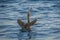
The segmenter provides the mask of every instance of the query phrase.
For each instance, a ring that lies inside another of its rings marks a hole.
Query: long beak
[[[31,7],[27,15],[28,19],[28,23],[26,24],[29,24],[31,26],[35,24],[37,20],[38,19],[36,19],[31,22],[30,21],[30,13],[32,9],[32,7]]]
[[[32,9],[32,8],[31,6],[30,10],[29,10],[27,15],[28,19],[28,25],[30,22],[30,13]]]

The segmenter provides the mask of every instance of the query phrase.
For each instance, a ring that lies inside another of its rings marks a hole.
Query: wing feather
[[[24,26],[24,22],[19,19],[18,18],[17,22],[20,26]]]
[[[34,25],[36,23],[37,19],[36,19],[32,21],[31,20],[30,25]]]

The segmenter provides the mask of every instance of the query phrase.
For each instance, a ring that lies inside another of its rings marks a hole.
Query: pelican
[[[28,18],[27,23],[25,23],[20,19],[17,20],[17,22],[19,25],[20,27],[21,25],[22,30],[27,30],[27,31],[31,30],[31,26],[35,24],[37,20],[36,19],[30,22],[30,13],[32,8],[30,8],[29,12],[28,10],[27,18],[27,20]]]

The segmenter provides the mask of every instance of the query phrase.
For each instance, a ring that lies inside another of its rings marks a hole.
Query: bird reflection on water
[[[32,39],[31,31],[27,32],[24,32],[20,31],[18,35],[18,40],[28,40]],[[24,37],[23,39],[23,35],[26,35],[25,33],[27,33],[27,38],[24,36]]]

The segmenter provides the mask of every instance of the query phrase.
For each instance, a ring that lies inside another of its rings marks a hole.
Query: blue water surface
[[[0,0],[0,40],[60,40],[60,1],[58,0]],[[30,7],[32,7],[32,10],[30,14],[30,19],[31,21],[35,19],[37,19],[37,20],[36,24],[33,25],[31,29],[32,29],[31,32],[22,32],[20,31],[21,27],[17,24],[17,20],[20,16],[20,19],[26,23],[27,21],[27,14]]]

